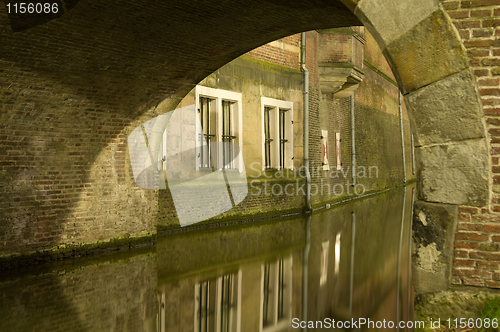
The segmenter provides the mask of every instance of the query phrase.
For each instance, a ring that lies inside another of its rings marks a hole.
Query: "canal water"
[[[211,331],[242,332],[298,331],[309,325],[308,331],[332,330],[333,325],[340,331],[355,322],[360,330],[395,330],[398,322],[406,323],[413,319],[413,292],[411,284],[410,247],[413,187],[396,189],[315,212],[312,216],[258,221],[200,231],[183,232],[160,237],[156,247],[91,259],[66,262],[29,271],[4,274],[0,279],[0,331],[130,331],[207,332]]]

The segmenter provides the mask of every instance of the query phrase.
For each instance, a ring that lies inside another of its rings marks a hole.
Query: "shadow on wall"
[[[203,221],[230,210],[244,200],[248,193],[247,179],[242,154],[238,146],[230,142],[211,142],[203,132],[194,104],[156,117],[146,122],[132,131],[128,138],[128,147],[134,178],[138,186],[147,189],[169,190],[173,200],[178,218],[181,226],[186,226]]]

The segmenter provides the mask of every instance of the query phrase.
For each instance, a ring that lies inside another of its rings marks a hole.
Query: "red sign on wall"
[[[335,141],[336,147],[335,151],[336,155],[336,169],[339,170],[341,169],[341,142],[340,133],[335,133]]]
[[[324,130],[322,130],[321,143],[322,141],[322,160],[323,170],[329,170],[329,157],[328,138],[328,131]]]

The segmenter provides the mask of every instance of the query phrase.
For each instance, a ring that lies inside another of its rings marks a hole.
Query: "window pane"
[[[222,101],[222,141],[224,142],[231,143],[235,139],[234,132],[232,124],[232,102],[228,101]],[[231,144],[223,144],[223,168],[233,168],[233,150]]]
[[[265,168],[270,168],[272,167],[271,162],[271,146],[272,138],[271,140],[270,120],[270,116],[271,108],[269,107],[265,107],[264,114],[264,124],[265,140],[264,145],[265,143]]]
[[[211,109],[211,99],[203,97],[200,97],[200,107],[199,111],[200,115],[200,119],[203,133],[201,138],[200,167],[211,167],[210,143],[213,136],[213,132],[214,114]]]
[[[285,154],[286,148],[286,142],[288,142],[287,138],[286,127],[286,114],[287,110],[283,109],[279,109],[279,139],[280,139],[279,143],[280,163],[280,168],[282,169],[286,167],[286,158]]]

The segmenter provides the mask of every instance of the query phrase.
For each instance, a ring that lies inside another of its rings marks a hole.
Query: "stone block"
[[[439,8],[437,0],[369,0],[362,0],[357,3],[355,13],[358,17],[374,36],[382,50],[388,45],[403,35]]]
[[[488,151],[485,139],[477,139],[425,147],[420,147],[415,149],[418,169],[420,174],[418,175],[419,199],[431,202],[438,202],[442,203],[481,207],[487,204],[488,200],[489,187],[488,176]]]
[[[413,256],[412,254],[414,287],[418,294],[447,290],[450,285],[451,271],[453,259],[454,235],[457,225],[458,206],[445,204],[431,203],[421,201],[417,201],[414,206],[413,229]]]
[[[427,293],[443,291],[448,289],[450,285],[449,279],[450,271],[444,266],[437,267],[437,271],[429,271],[421,268],[414,265],[412,268],[413,282],[414,289],[417,294],[423,294]]]
[[[404,94],[438,81],[450,75],[466,69],[469,65],[467,55],[456,30],[445,12],[439,9],[397,39],[388,44],[383,52],[392,68],[397,79],[401,90]]]
[[[405,101],[415,126],[415,146],[445,143],[446,142],[486,137],[481,119],[482,110],[481,103],[477,95],[475,87],[475,79],[469,69],[459,72],[413,92],[406,96]]]

